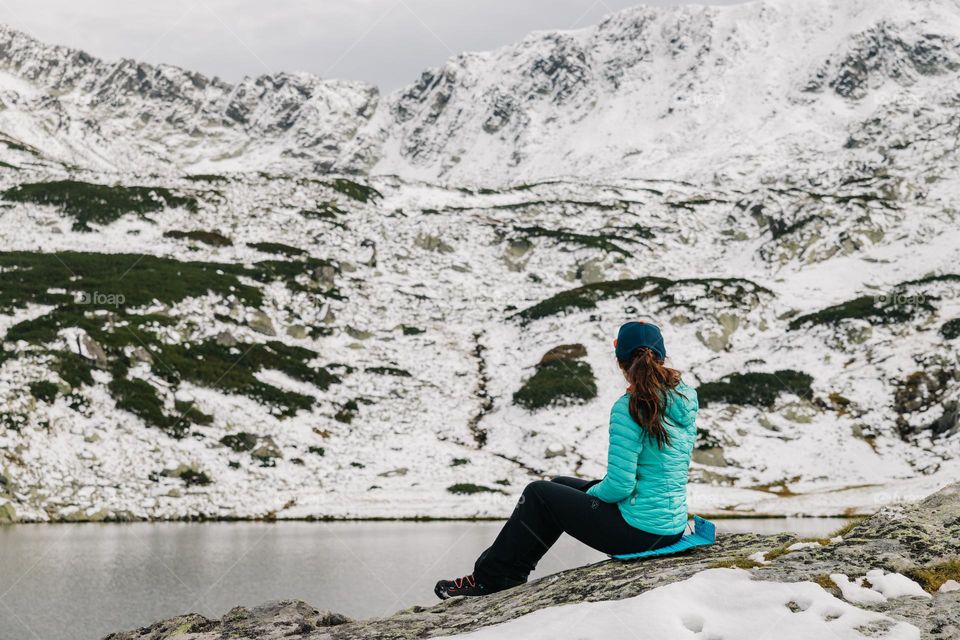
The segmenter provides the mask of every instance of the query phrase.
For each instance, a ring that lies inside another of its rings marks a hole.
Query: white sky
[[[44,41],[79,48],[106,59],[125,57],[153,63],[169,63],[234,81],[246,75],[280,71],[309,71],[321,76],[363,80],[389,90],[411,83],[424,68],[440,65],[452,54],[467,50],[486,50],[514,42],[533,30],[578,28],[599,22],[604,15],[639,3],[635,0],[273,0],[0,0],[0,20]],[[646,0],[651,5],[687,4],[686,0]],[[708,4],[730,4],[743,0],[708,0]]]

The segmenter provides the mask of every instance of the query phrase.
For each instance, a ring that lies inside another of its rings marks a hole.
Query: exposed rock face
[[[109,635],[108,640],[161,640],[174,637],[192,640],[213,640],[223,638],[302,638],[319,639],[414,638],[450,635],[504,622],[542,608],[579,602],[628,598],[648,590],[685,579],[712,566],[750,565],[747,556],[762,551],[781,550],[797,540],[789,534],[772,535],[739,534],[720,536],[716,545],[680,555],[629,563],[603,562],[559,573],[518,588],[479,599],[454,599],[430,608],[414,607],[385,618],[357,622],[292,601],[272,603],[251,609],[236,608],[217,622],[193,614],[172,619],[139,630]],[[875,568],[907,574],[957,556],[960,545],[960,483],[956,483],[912,506],[887,508],[857,525],[840,540],[787,552],[751,570],[755,579],[790,582],[813,581],[839,595],[828,574],[841,572],[854,579]],[[936,592],[929,598],[892,598],[866,607],[920,627],[924,638],[960,638],[960,591]]]

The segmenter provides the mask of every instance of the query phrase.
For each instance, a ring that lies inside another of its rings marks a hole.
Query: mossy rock
[[[191,465],[185,464],[180,464],[174,469],[165,469],[158,475],[180,479],[186,486],[206,486],[212,484],[212,479],[203,471]],[[151,478],[156,479],[156,474],[152,474]]]
[[[258,446],[250,452],[251,456],[260,462],[261,466],[275,466],[276,460],[284,458],[282,452],[272,437],[266,436],[258,439]]]
[[[18,518],[14,504],[11,502],[4,502],[0,507],[0,524],[8,524],[17,522]]]
[[[243,432],[239,432],[235,434],[229,434],[222,437],[219,442],[235,452],[241,453],[253,450],[257,444],[259,438],[254,434]]]
[[[54,206],[74,219],[73,230],[86,232],[93,231],[89,224],[108,225],[129,212],[141,215],[173,207],[182,207],[196,213],[198,207],[197,199],[191,196],[177,196],[167,188],[138,186],[110,186],[70,180],[20,184],[5,191],[0,196],[6,201]]]
[[[568,361],[580,359],[586,357],[587,351],[584,345],[577,343],[571,344],[560,345],[551,349],[544,354],[537,366],[542,366],[557,361],[563,360]]]
[[[414,239],[414,245],[423,250],[438,253],[451,253],[455,252],[454,247],[445,242],[440,236],[421,232]]]
[[[359,408],[357,400],[351,399],[342,405],[334,416],[334,419],[342,423],[347,424],[351,424]]]
[[[186,486],[206,486],[212,484],[212,479],[203,471],[198,471],[191,469],[189,469],[180,474],[179,478],[183,481]]]
[[[551,406],[562,406],[587,402],[597,396],[597,384],[591,367],[588,363],[578,360],[586,355],[586,350],[581,344],[557,346],[546,353],[536,367],[536,371],[513,396],[514,403],[532,411]]]
[[[954,373],[951,369],[930,368],[932,369],[913,372],[897,384],[894,396],[894,409],[900,414],[905,414],[928,410],[939,403],[944,394],[952,387]]]
[[[719,381],[705,383],[697,389],[700,405],[706,407],[712,402],[723,402],[735,405],[744,405],[771,408],[781,393],[791,393],[803,398],[810,397],[813,378],[808,374],[792,370],[780,370],[773,373],[761,373],[757,372],[737,373],[726,376]]]

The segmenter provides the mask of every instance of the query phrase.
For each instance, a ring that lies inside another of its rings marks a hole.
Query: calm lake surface
[[[253,606],[269,600],[293,598],[353,617],[381,616],[415,604],[430,605],[436,601],[432,589],[436,580],[470,573],[475,556],[491,542],[502,523],[496,522],[343,522],[329,523],[283,522],[275,523],[171,523],[16,525],[0,527],[0,640],[95,640],[110,632],[134,628],[189,611],[217,618],[236,605]],[[822,535],[841,526],[845,520],[829,518],[718,520],[720,531],[773,533],[790,530],[802,535]],[[535,577],[602,560],[606,557],[564,536],[541,562]]]

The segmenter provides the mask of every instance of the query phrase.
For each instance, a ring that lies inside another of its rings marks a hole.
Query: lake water
[[[172,523],[13,525],[0,527],[0,640],[95,640],[110,632],[146,625],[160,619],[192,611],[217,618],[236,605],[252,606],[269,600],[293,598],[356,618],[386,615],[415,604],[430,605],[436,601],[432,589],[436,580],[470,573],[475,556],[489,544],[502,524],[498,522],[281,522],[277,523]],[[795,532],[804,535],[822,535],[842,525],[844,520],[825,518],[718,520],[720,531]],[[564,536],[541,562],[535,577],[602,560],[606,557]]]

